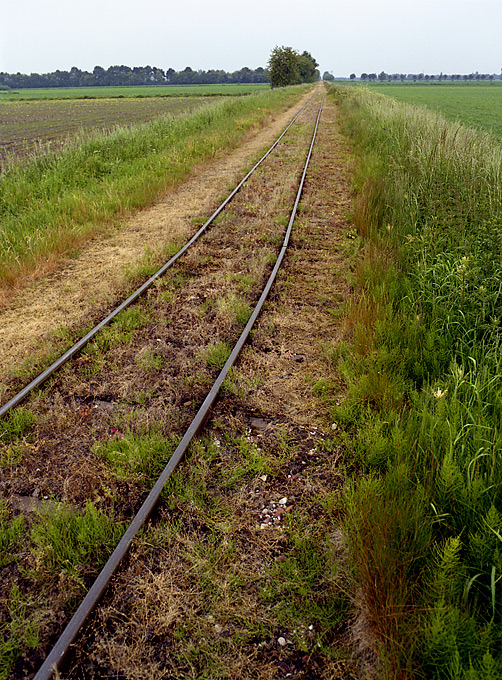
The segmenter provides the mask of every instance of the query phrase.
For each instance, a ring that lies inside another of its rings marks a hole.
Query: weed
[[[273,474],[277,467],[277,461],[253,443],[249,442],[244,436],[234,438],[230,438],[228,443],[235,446],[236,450],[231,462],[222,472],[222,477],[221,484],[226,488],[234,488],[246,478],[255,478],[264,474]]]
[[[226,342],[220,342],[215,345],[209,345],[202,350],[201,351],[201,357],[206,364],[211,368],[221,370],[225,364],[231,352],[231,346]]]
[[[159,354],[157,354],[150,349],[146,348],[139,354],[135,358],[135,362],[141,369],[145,371],[149,371],[160,370],[162,363],[162,356]]]
[[[252,311],[250,304],[246,301],[232,293],[228,293],[225,298],[221,298],[217,300],[216,307],[219,314],[230,319],[236,324],[240,326],[245,326],[251,315]]]
[[[11,672],[16,661],[26,649],[36,649],[39,643],[38,625],[36,621],[27,621],[27,614],[29,602],[21,593],[17,586],[13,585],[10,591],[7,607],[10,620],[6,622],[0,622],[0,680],[6,680],[11,676]]]
[[[20,464],[23,459],[24,449],[24,445],[20,442],[15,442],[8,446],[4,449],[0,448],[0,467],[9,467]]]
[[[264,599],[276,608],[278,620],[290,630],[295,629],[299,646],[306,651],[312,646],[310,641],[303,633],[314,630],[320,635],[315,641],[322,640],[323,635],[333,631],[345,621],[348,608],[348,601],[343,591],[336,557],[330,537],[326,535],[318,535],[315,523],[304,521],[295,515],[288,523],[289,539],[287,549],[283,560],[275,562],[270,571],[270,580],[262,592]]]
[[[144,481],[145,480],[150,484],[156,480],[168,462],[177,444],[177,439],[168,440],[159,435],[153,434],[135,435],[131,432],[111,437],[105,441],[97,443],[93,446],[93,451],[107,462],[114,474],[123,479]]]
[[[294,450],[294,440],[291,434],[286,427],[282,427],[276,431],[276,437],[279,449],[283,454],[287,456],[292,454]]]
[[[234,279],[237,283],[241,291],[245,294],[249,294],[251,290],[257,283],[256,277],[255,277],[250,274],[240,273],[234,275]]]
[[[24,436],[28,437],[31,430],[36,421],[36,415],[24,407],[17,407],[9,412],[0,424],[0,442],[7,444],[11,443]]]
[[[15,559],[14,552],[24,532],[24,519],[22,515],[10,520],[8,506],[6,501],[0,499],[0,567],[5,566]]]
[[[54,574],[61,570],[66,572],[83,586],[85,577],[89,571],[95,571],[105,560],[120,538],[123,531],[122,524],[113,521],[90,502],[87,502],[84,514],[77,514],[71,509],[62,505],[58,505],[42,510],[31,531],[31,537],[34,544],[33,550],[37,559],[39,576],[46,572]]]
[[[239,398],[243,398],[244,394],[244,390],[235,367],[232,367],[228,373],[222,385],[222,393],[235,396]]]

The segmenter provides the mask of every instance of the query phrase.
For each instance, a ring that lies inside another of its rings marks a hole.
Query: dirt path
[[[275,121],[239,148],[216,162],[195,172],[192,177],[154,206],[139,213],[128,221],[126,226],[105,238],[96,238],[81,249],[77,259],[71,260],[44,279],[24,290],[0,310],[0,398],[2,393],[1,384],[13,367],[32,353],[36,341],[62,324],[69,326],[79,323],[93,304],[102,304],[113,297],[124,284],[124,269],[139,260],[147,248],[156,251],[163,245],[185,238],[193,232],[193,219],[210,213],[218,196],[226,196],[241,178],[250,162],[263,147],[272,142],[301,106],[297,105],[278,116]],[[310,95],[306,95],[302,101],[303,105]]]

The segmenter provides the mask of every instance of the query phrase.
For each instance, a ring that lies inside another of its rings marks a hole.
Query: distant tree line
[[[33,73],[29,75],[19,73],[11,74],[0,72],[0,86],[16,89],[28,88],[108,86],[148,85],[177,84],[181,85],[196,84],[218,84],[261,83],[268,82],[268,72],[260,66],[254,70],[246,67],[231,73],[220,70],[196,71],[188,67],[181,71],[176,71],[171,68],[164,70],[160,68],[148,66],[140,67],[119,66],[115,65],[105,69],[100,66],[95,66],[92,72],[83,71],[73,66],[70,71],[57,70],[51,73],[41,74]]]
[[[470,81],[474,80],[479,81],[492,81],[495,79],[502,79],[502,75],[481,73],[477,72],[468,74],[447,74],[441,73],[438,75],[430,75],[422,73],[414,74],[394,73],[390,74],[383,71],[379,73],[362,73],[360,77],[361,81],[368,81],[372,82],[377,81],[405,81],[422,82],[450,80],[451,81]],[[356,76],[354,73],[350,75],[350,79],[355,80]]]
[[[273,87],[280,87],[304,83],[316,82],[320,78],[320,74],[317,68],[318,64],[309,52],[305,51],[301,54],[290,47],[276,47],[272,50],[268,64],[268,70],[270,81]]]

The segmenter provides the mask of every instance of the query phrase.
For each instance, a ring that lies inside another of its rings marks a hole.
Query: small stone
[[[265,420],[261,418],[251,418],[250,421],[251,426],[255,429],[261,431],[266,430],[269,424],[266,420]]]
[[[220,633],[224,630],[223,629],[221,625],[217,624],[215,624],[214,629],[215,633],[219,634]]]
[[[338,425],[335,421],[334,423],[332,423],[331,429],[335,431],[336,430],[338,429]]]
[[[260,525],[260,529],[265,529],[268,525],[269,524],[263,523]]]
[[[262,475],[261,474],[260,479],[263,481],[267,481],[267,475]]]
[[[278,638],[278,644],[281,646],[285,646],[286,644],[286,639],[282,636]]]
[[[279,502],[280,505],[286,505],[287,503],[287,499],[288,501],[287,497],[284,497],[280,499]]]

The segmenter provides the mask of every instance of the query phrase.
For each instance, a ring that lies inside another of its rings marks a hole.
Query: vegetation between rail
[[[381,662],[380,677],[474,678],[501,678],[502,546],[502,482],[501,453],[502,380],[500,307],[502,291],[502,149],[491,137],[450,122],[427,109],[401,104],[367,90],[335,87],[330,92],[340,103],[345,131],[352,140],[358,157],[358,198],[355,219],[366,245],[358,270],[359,299],[350,312],[352,343],[338,345],[340,364],[348,386],[348,399],[336,412],[354,461],[354,481],[349,496],[347,528],[355,580],[363,599],[373,647]]]

